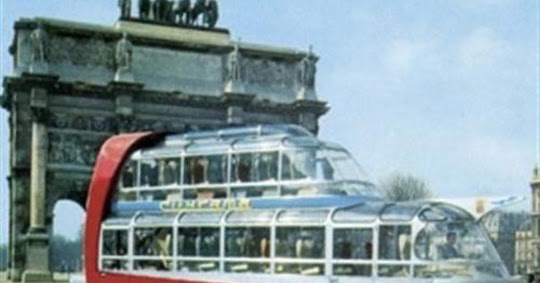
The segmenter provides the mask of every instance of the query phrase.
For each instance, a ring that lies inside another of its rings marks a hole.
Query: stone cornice
[[[49,95],[66,95],[78,97],[89,97],[101,99],[112,99],[111,92],[119,90],[128,91],[134,98],[134,103],[151,103],[173,105],[192,107],[201,107],[213,109],[222,109],[228,105],[227,103],[234,101],[239,102],[245,107],[245,111],[252,112],[277,113],[292,113],[296,111],[309,112],[314,113],[319,116],[327,112],[330,109],[325,101],[298,100],[293,103],[280,103],[267,100],[259,100],[252,98],[252,94],[227,94],[220,96],[208,96],[196,94],[191,94],[179,92],[165,92],[145,89],[141,84],[126,83],[120,82],[112,82],[108,85],[96,85],[79,82],[70,82],[56,81],[57,77],[27,74],[20,77],[7,77],[4,81],[5,95],[5,103],[9,104],[9,98],[12,92],[17,91],[29,91],[34,87],[45,87],[48,91]]]
[[[239,45],[240,51],[246,56],[259,56],[285,60],[300,61],[309,53],[302,50],[277,46],[249,43],[238,43],[230,40],[228,29],[211,29],[192,27],[175,26],[144,22],[136,20],[120,21],[113,26],[108,26],[37,17],[38,18],[21,18],[14,25],[15,30],[32,30],[37,27],[37,23],[41,22],[48,33],[64,36],[84,38],[101,38],[107,41],[117,41],[121,36],[122,32],[128,32],[130,41],[135,45],[154,46],[183,50],[201,50],[212,53],[226,54],[232,51],[235,44]],[[144,27],[145,31],[141,31],[140,26]],[[190,36],[181,36],[183,34]]]

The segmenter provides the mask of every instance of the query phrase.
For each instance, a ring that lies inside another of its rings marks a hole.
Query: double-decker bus
[[[88,197],[85,242],[85,282],[97,283],[212,282],[333,282],[513,282],[485,232],[470,213],[457,206],[440,201],[386,202],[379,197],[375,188],[348,152],[339,145],[321,141],[301,127],[289,125],[266,125],[173,135],[147,133],[125,134],[113,137],[104,143],[96,162]]]

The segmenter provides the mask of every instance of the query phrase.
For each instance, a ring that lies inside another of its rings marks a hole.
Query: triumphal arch
[[[13,74],[4,78],[2,105],[9,113],[10,139],[10,159],[0,161],[9,163],[10,219],[9,276],[13,281],[44,282],[50,275],[48,258],[53,206],[58,199],[71,199],[84,207],[88,182],[97,151],[104,140],[117,133],[137,131],[164,131],[179,132],[219,128],[229,125],[269,123],[293,123],[301,125],[314,132],[318,131],[318,118],[327,111],[326,103],[318,100],[315,88],[315,79],[317,56],[308,51],[253,44],[231,40],[228,30],[214,27],[218,18],[217,6],[208,8],[205,15],[205,6],[199,7],[203,20],[198,19],[194,13],[183,15],[174,12],[174,7],[185,2],[159,1],[160,7],[140,8],[140,16],[132,16],[125,6],[127,1],[119,1],[122,10],[121,19],[111,25],[96,25],[45,18],[21,19],[14,24],[15,34],[9,51],[13,58]],[[205,1],[216,5],[217,1]]]

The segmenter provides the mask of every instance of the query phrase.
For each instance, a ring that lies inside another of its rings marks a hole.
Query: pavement
[[[52,282],[40,282],[43,283],[67,283],[69,280],[69,274],[67,273],[54,273],[53,276],[54,281]],[[8,281],[7,278],[7,273],[5,272],[0,272],[0,283],[13,283],[12,281]]]

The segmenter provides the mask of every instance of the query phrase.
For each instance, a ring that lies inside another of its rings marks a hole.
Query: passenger
[[[154,236],[154,243],[153,247],[155,251],[156,255],[161,256],[161,261],[157,268],[161,270],[169,270],[169,262],[166,257],[170,256],[171,236],[170,229],[166,228],[156,228]]]
[[[267,237],[263,237],[260,242],[260,251],[261,257],[266,257],[267,259],[270,255],[270,248],[269,241]]]
[[[177,161],[173,160],[170,160],[166,161],[165,166],[163,170],[163,174],[162,181],[163,185],[167,185],[176,184],[178,183],[178,165]]]
[[[458,251],[455,247],[456,242],[457,238],[457,234],[454,232],[448,232],[446,236],[446,243],[440,246],[439,247],[438,249],[440,257],[443,259],[461,258],[463,257]]]
[[[125,168],[125,170],[122,175],[122,188],[130,188],[134,187],[135,171],[134,165],[135,164],[131,163]]]
[[[373,244],[371,242],[367,242],[365,245],[365,249],[366,259],[372,259],[373,255]]]
[[[243,182],[249,182],[251,179],[251,167],[249,157],[244,156],[240,156],[239,161],[237,167],[237,180]]]
[[[254,238],[250,229],[246,229],[243,234],[243,235],[240,248],[241,255],[245,257],[251,257],[256,256],[256,244]]]
[[[315,252],[314,250],[315,244],[313,240],[312,235],[307,231],[303,231],[300,233],[300,237],[296,242],[296,256],[300,258],[312,258]]]
[[[207,176],[208,160],[202,157],[192,158],[190,165],[191,179],[191,183],[193,184],[197,184],[207,182]]]

